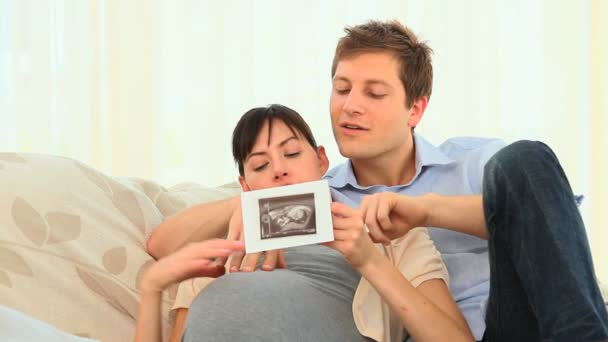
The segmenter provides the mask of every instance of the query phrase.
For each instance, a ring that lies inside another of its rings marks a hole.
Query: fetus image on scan
[[[314,203],[314,193],[305,194],[290,196],[285,196],[260,199],[259,202],[261,235],[261,239],[266,239],[297,235],[316,234],[316,223]]]

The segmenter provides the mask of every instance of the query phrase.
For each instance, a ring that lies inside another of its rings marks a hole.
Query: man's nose
[[[355,115],[362,114],[363,112],[361,105],[360,97],[358,93],[352,90],[351,90],[345,100],[343,107],[344,112],[351,115]]]

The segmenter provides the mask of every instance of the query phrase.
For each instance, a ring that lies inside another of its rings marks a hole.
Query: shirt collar
[[[436,165],[447,165],[456,162],[438,148],[419,135],[414,134],[415,157],[416,163],[416,174],[409,183],[404,185],[409,185],[418,178],[424,167],[428,167]],[[374,186],[361,186],[357,183],[350,158],[346,163],[331,171],[326,176],[331,187],[340,188],[350,185],[359,189],[368,189]]]

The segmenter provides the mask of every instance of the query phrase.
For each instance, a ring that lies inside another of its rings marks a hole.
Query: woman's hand
[[[147,270],[144,275],[141,286],[142,293],[160,293],[171,284],[179,282],[183,280],[195,277],[218,277],[224,274],[225,270],[223,264],[220,265],[213,261],[217,258],[225,258],[234,252],[244,250],[244,243],[241,241],[231,241],[218,239],[188,244],[174,253],[160,259]]]
[[[232,258],[229,266],[230,272],[237,272],[241,271],[246,272],[250,272],[254,271],[261,254],[262,253],[253,253],[245,255],[245,250],[232,254]],[[240,203],[235,210],[230,220],[227,240],[235,240],[244,241],[242,209]],[[277,268],[287,268],[283,249],[278,250],[270,250],[264,252],[264,261],[261,269],[267,271],[271,271]],[[223,265],[226,263],[226,257],[218,261]]]
[[[363,197],[359,209],[369,230],[369,234],[374,242],[387,244],[392,240],[401,237],[414,228],[428,225],[430,215],[430,211],[421,198],[411,197],[390,192],[382,192]]]
[[[332,202],[331,207],[334,232],[334,241],[322,244],[335,249],[340,252],[351,266],[358,269],[362,267],[373,259],[382,256],[379,252],[365,229],[361,213],[357,210],[351,208],[344,204],[336,202]]]

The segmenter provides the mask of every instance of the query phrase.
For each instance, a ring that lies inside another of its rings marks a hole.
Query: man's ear
[[[414,128],[412,127],[416,127],[422,118],[428,104],[428,97],[422,96],[414,102],[409,110],[410,111],[410,115],[408,119],[408,126]]]
[[[329,161],[327,157],[326,152],[324,147],[320,145],[320,146],[317,147],[317,154],[320,164],[321,175],[325,175],[329,167]]]
[[[251,190],[246,182],[244,177],[243,176],[239,176],[239,182],[243,191],[246,192]]]

